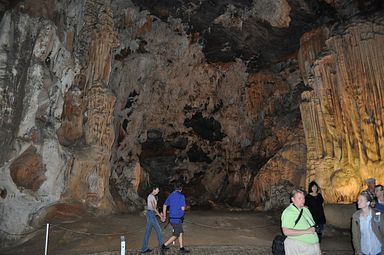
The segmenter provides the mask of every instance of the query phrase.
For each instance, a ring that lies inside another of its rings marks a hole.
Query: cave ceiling
[[[286,1],[259,1],[243,0],[239,1],[225,0],[201,0],[197,1],[175,0],[162,0],[158,1],[146,0],[132,0],[136,5],[163,20],[167,20],[169,16],[180,18],[188,27],[189,32],[192,36],[198,35],[197,42],[203,44],[203,51],[208,62],[228,62],[238,58],[246,61],[248,72],[255,72],[283,59],[296,52],[299,46],[299,38],[303,33],[323,24],[331,22],[340,16],[334,7],[324,1],[318,1],[288,0],[286,6],[279,9],[288,8],[288,10],[280,10],[281,13],[289,12],[283,21],[280,16],[278,22],[269,22],[262,17],[276,14],[277,5],[281,5]],[[257,11],[266,9],[264,14]]]
[[[211,63],[220,62],[229,62],[239,58],[247,63],[247,71],[251,73],[267,68],[272,64],[288,58],[298,50],[300,37],[306,32],[322,25],[327,25],[342,20],[346,20],[357,14],[374,12],[382,8],[382,1],[378,0],[275,0],[240,0],[236,1],[230,0],[160,0],[156,1],[150,0],[132,0],[133,4],[166,22],[169,17],[180,18],[187,27],[188,32],[192,38],[192,42],[201,44],[207,61]],[[0,16],[7,10],[14,8],[18,3],[22,3],[22,0],[0,0]],[[116,2],[122,6],[131,1],[122,0],[103,0],[107,3]],[[46,0],[45,2],[53,2],[50,0]]]

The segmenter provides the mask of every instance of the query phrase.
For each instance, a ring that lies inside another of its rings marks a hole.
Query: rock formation
[[[64,200],[83,202],[89,207],[94,207],[100,210],[112,211],[111,200],[109,190],[110,162],[111,150],[115,135],[113,124],[113,114],[116,97],[108,87],[109,78],[111,69],[112,51],[116,45],[117,41],[111,9],[105,6],[102,1],[87,1],[84,7],[84,19],[85,23],[80,32],[76,47],[82,68],[77,76],[78,83],[71,85],[79,93],[74,93],[76,105],[73,105],[73,100],[67,100],[68,106],[64,104],[64,109],[69,109],[65,113],[66,123],[58,131],[64,134],[62,140],[78,142],[73,153],[73,159],[71,169],[68,176]],[[75,127],[75,134],[67,132],[68,127]],[[68,146],[67,142],[61,145]]]
[[[145,197],[151,183],[159,184],[168,193],[172,187],[171,183],[177,180],[183,180],[190,204],[204,206],[210,204],[224,203],[229,206],[252,207],[256,204],[263,204],[272,197],[271,190],[274,185],[304,186],[305,179],[297,176],[304,175],[306,162],[304,138],[301,124],[299,108],[300,94],[304,88],[299,75],[297,64],[294,60],[289,60],[276,66],[274,70],[252,75],[247,75],[245,64],[241,61],[230,63],[210,64],[206,63],[199,44],[193,44],[185,31],[184,25],[177,20],[169,18],[168,24],[161,22],[143,12],[137,12],[136,7],[129,7],[117,13],[119,22],[115,24],[122,39],[116,55],[111,80],[114,93],[118,95],[115,116],[119,135],[115,145],[111,179],[113,194],[122,210],[134,210],[140,204],[136,194]],[[269,185],[263,185],[268,178],[263,177],[276,163],[282,168],[274,170],[277,175],[285,178],[273,178]],[[271,165],[262,170],[262,166],[269,161]]]
[[[62,203],[72,204],[76,209],[79,203],[90,209],[95,208],[99,212],[112,212],[112,199],[109,192],[110,160],[111,150],[114,139],[113,116],[115,97],[108,88],[112,56],[112,50],[117,44],[111,10],[102,2],[88,1],[79,12],[84,11],[84,25],[82,20],[76,20],[79,16],[78,4],[72,3],[67,5],[53,4],[47,13],[40,13],[44,8],[36,10],[31,2],[26,1],[18,6],[19,11],[14,10],[5,14],[1,22],[2,62],[3,70],[1,90],[1,115],[2,127],[1,138],[4,151],[1,155],[1,211],[2,219],[0,227],[10,233],[17,234],[24,231],[33,224],[38,224],[37,218],[49,211],[60,210]],[[57,16],[50,13],[57,11]],[[33,16],[46,17],[41,19]],[[57,207],[52,210],[50,206]]]
[[[57,139],[55,131],[60,125],[63,102],[63,95],[70,85],[77,71],[70,53],[62,44],[58,36],[56,26],[48,20],[40,20],[23,13],[7,12],[3,17],[1,23],[1,64],[2,68],[1,83],[1,140],[2,144],[0,182],[3,195],[0,206],[2,220],[0,224],[1,229],[16,234],[28,229],[30,219],[33,213],[59,200],[65,188],[64,176],[67,169],[68,154],[62,148]]]
[[[14,1],[0,1],[0,125],[0,197],[1,229],[14,234],[20,234],[45,221],[75,214],[142,211],[150,184],[161,185],[160,204],[174,183],[181,180],[190,206],[221,206],[245,209],[268,209],[284,206],[289,202],[287,194],[294,187],[304,187],[307,181],[316,179],[323,188],[326,202],[351,202],[362,187],[364,177],[373,176],[384,182],[381,169],[383,165],[383,74],[380,65],[383,58],[383,14],[378,1],[306,1],[302,0],[244,1],[158,1],[140,0]]]
[[[299,55],[299,61],[304,80],[313,90],[303,93],[303,101],[301,109],[308,151],[308,179],[316,179],[323,188],[324,196],[327,202],[353,202],[364,185],[364,180],[369,177],[376,177],[379,183],[384,182],[383,161],[383,135],[383,112],[384,72],[382,67],[384,54],[384,25],[383,12],[365,19],[356,17],[346,24],[341,24],[330,29],[323,28],[307,33],[302,37]]]

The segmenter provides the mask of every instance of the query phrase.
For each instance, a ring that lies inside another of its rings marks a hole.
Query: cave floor
[[[211,255],[218,254],[228,255],[235,254],[271,254],[271,244],[274,236],[280,232],[279,221],[279,214],[271,214],[271,212],[242,212],[220,211],[189,211],[186,216],[184,227],[185,234],[184,238],[185,246],[191,250],[191,254]],[[105,255],[120,254],[120,236],[124,234],[126,241],[126,254],[140,254],[140,249],[144,233],[145,223],[145,216],[137,214],[122,214],[105,217],[90,217],[51,223],[49,234],[48,254],[68,255],[73,254],[92,254]],[[323,241],[321,245],[324,254],[344,255],[353,254],[350,239],[350,230],[337,229],[331,226],[326,226]],[[0,254],[8,255],[15,254],[19,255],[28,254],[44,254],[45,236],[45,230],[44,226],[21,245],[1,249]],[[160,254],[155,234],[152,230],[150,246],[153,250],[152,254]],[[169,225],[164,231],[164,239],[167,240],[171,233],[171,229]],[[178,254],[177,244],[164,254]]]

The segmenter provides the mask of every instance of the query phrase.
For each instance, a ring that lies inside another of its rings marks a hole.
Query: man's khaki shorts
[[[321,255],[321,252],[319,243],[313,244],[306,243],[301,241],[292,239],[286,238],[284,242],[284,246],[285,252],[286,255]]]

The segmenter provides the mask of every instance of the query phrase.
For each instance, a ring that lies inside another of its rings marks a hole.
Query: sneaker
[[[149,253],[153,251],[151,249],[147,249],[147,250],[140,252],[143,253]]]
[[[163,250],[168,250],[171,249],[163,244],[161,246],[162,251]]]
[[[188,253],[191,252],[183,247],[181,248],[180,249],[180,253]]]

